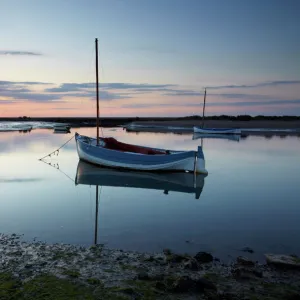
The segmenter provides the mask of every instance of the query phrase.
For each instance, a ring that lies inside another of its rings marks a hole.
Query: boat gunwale
[[[97,146],[97,145],[83,141],[80,137],[84,137],[95,142],[96,140],[97,139],[93,138],[87,136],[81,135],[76,132],[75,134],[76,142],[78,140],[83,143],[86,143],[91,146],[95,148],[102,148],[106,150],[113,151],[120,153],[120,152],[128,154],[137,155],[141,155],[146,157],[151,156],[158,156],[162,157],[163,156],[178,155],[184,153],[190,153],[194,155],[198,152],[197,151],[191,150],[185,151],[171,150],[159,148],[155,148],[144,146],[137,145],[133,144],[127,144],[130,145],[140,147],[144,149],[148,149],[160,151],[170,151],[170,154],[159,154],[151,155],[142,153],[128,152],[121,151],[116,149],[112,149],[106,148],[100,145]]]

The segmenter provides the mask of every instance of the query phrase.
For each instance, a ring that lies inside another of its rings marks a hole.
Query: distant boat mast
[[[206,89],[205,87],[204,100],[203,109],[202,124],[202,129],[204,126],[204,117],[205,111],[206,97]]]

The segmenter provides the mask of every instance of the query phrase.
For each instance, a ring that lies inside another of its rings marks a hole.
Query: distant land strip
[[[232,127],[257,128],[263,127],[266,128],[300,128],[300,116],[266,116],[260,115],[256,116],[244,115],[233,116],[225,115],[220,115],[218,116],[209,116],[205,117],[204,122],[207,126],[220,128],[221,127]],[[140,124],[151,124],[169,126],[182,126],[187,127],[198,126],[202,124],[202,117],[197,115],[192,116],[180,117],[100,117],[100,126],[105,127],[111,127],[124,125],[133,122]],[[32,121],[68,123],[72,125],[72,127],[87,127],[96,126],[96,117],[34,117],[22,116],[20,117],[0,117],[0,121]]]

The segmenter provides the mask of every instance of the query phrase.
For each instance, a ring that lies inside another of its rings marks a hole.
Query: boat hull
[[[75,136],[78,155],[80,159],[96,165],[117,168],[146,171],[186,171],[207,174],[207,170],[205,168],[205,162],[202,149],[199,145],[198,151],[170,151],[170,154],[152,155],[120,151],[116,150],[108,149],[104,147],[96,145],[96,139],[80,135],[76,132]],[[144,147],[145,148],[160,151],[167,151],[164,149],[160,149]]]
[[[56,125],[52,128],[54,128],[54,132],[57,133],[68,133],[70,132],[70,128],[72,128],[68,125]]]
[[[241,134],[241,129],[239,128],[202,128],[194,126],[193,129],[195,133],[212,134]]]

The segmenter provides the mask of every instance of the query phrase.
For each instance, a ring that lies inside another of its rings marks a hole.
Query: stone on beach
[[[191,259],[185,262],[183,262],[183,265],[184,269],[188,269],[193,271],[197,271],[201,269],[196,259],[192,258]]]
[[[299,258],[296,256],[292,255],[274,254],[265,254],[266,260],[268,264],[271,264],[279,267],[294,268],[300,269],[300,258]]]
[[[213,290],[217,291],[217,288],[215,284],[209,280],[202,278],[194,279],[188,276],[181,276],[174,282],[171,288],[171,291],[179,293],[196,292],[202,292],[206,289]]]
[[[198,252],[195,256],[194,258],[200,263],[208,263],[213,261],[213,257],[210,253],[204,252]]]
[[[238,257],[237,258],[237,263],[244,266],[253,266],[256,264],[253,261],[245,257],[240,256]]]

